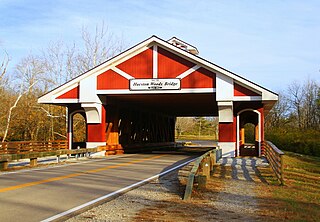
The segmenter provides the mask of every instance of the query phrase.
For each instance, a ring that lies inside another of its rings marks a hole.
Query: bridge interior
[[[107,132],[106,138],[107,144],[112,145],[120,144],[123,149],[126,150],[133,145],[140,145],[154,143],[158,144],[161,143],[171,143],[175,142],[175,123],[176,117],[185,116],[214,116],[218,115],[218,109],[215,97],[212,93],[201,93],[197,94],[146,94],[114,95],[99,95],[100,100],[104,102],[107,115],[106,124]]]
[[[212,93],[198,93],[194,94],[189,93],[185,94],[150,94],[110,95],[107,96],[103,95],[98,96],[104,103],[108,105],[115,105],[132,109],[138,109],[142,111],[146,111],[147,110],[153,112],[160,113],[163,115],[168,115],[173,117],[192,116],[218,116],[218,108],[217,103],[215,100],[216,96]]]

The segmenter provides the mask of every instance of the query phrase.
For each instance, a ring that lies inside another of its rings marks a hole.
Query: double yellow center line
[[[50,179],[40,180],[36,181],[17,185],[3,188],[0,188],[0,193],[19,189],[23,188],[37,185],[61,180],[75,177],[80,176],[87,174],[96,173],[101,171],[105,171],[111,169],[113,169],[134,164],[142,162],[149,160],[156,159],[165,156],[165,154],[161,154],[163,155],[159,155],[141,159],[130,161],[125,163],[121,163],[104,167],[85,171],[83,172],[75,173],[57,177],[49,178]]]

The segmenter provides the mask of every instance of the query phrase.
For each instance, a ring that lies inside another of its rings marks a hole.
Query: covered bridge
[[[261,156],[261,143],[264,139],[264,118],[278,99],[277,94],[219,66],[198,56],[197,48],[176,38],[166,41],[155,36],[153,36],[51,91],[39,98],[38,103],[61,105],[68,107],[68,133],[69,149],[73,143],[73,116],[78,113],[82,114],[85,118],[87,131],[86,140],[86,147],[93,147],[105,145],[119,149],[146,145],[170,143],[174,143],[175,123],[176,117],[183,116],[217,116],[219,120],[219,144],[225,155],[233,156],[244,155]],[[245,149],[244,128],[245,123],[252,123],[255,127],[255,145],[249,149]]]

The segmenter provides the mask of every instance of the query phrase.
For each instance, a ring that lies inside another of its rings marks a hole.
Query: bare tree
[[[0,67],[0,87],[2,87],[4,83],[6,72],[7,74],[7,68],[9,63],[9,59],[10,60],[7,52],[5,52],[5,54],[2,60]]]
[[[193,117],[178,117],[176,120],[176,130],[178,134],[178,136],[179,136],[183,135],[181,134],[187,131],[192,129],[196,124]]]
[[[6,142],[4,141],[6,140],[10,125],[11,121],[12,113],[13,109],[16,108],[18,103],[23,95],[27,93],[33,86],[33,85],[37,83],[36,82],[32,83],[25,91],[22,91],[23,88],[21,86],[21,88],[20,92],[13,105],[10,107],[7,119],[7,124],[6,126],[4,135],[2,139],[2,142]],[[24,85],[20,85],[22,86]]]
[[[288,118],[290,115],[290,104],[288,99],[284,92],[281,92],[277,95],[279,95],[279,99],[277,103],[274,106],[266,117],[266,121],[265,121],[267,130],[268,129],[270,129],[274,127],[279,127],[283,126],[288,123]]]
[[[302,115],[302,111],[303,103],[302,105],[303,97],[303,89],[300,83],[296,82],[293,82],[288,88],[288,97],[291,104],[292,112],[297,120],[298,127],[301,129],[303,126]]]
[[[8,82],[7,68],[9,61],[9,56],[5,53],[3,59],[0,56],[0,103],[1,107],[0,112],[0,131],[1,135],[6,135],[0,140],[17,139],[26,140],[39,138],[45,140],[49,139],[53,140],[57,138],[65,138],[67,121],[66,108],[51,105],[37,104],[37,97],[62,84],[105,61],[109,58],[122,51],[124,48],[123,40],[110,32],[106,26],[102,23],[99,27],[98,24],[93,31],[88,28],[83,28],[81,34],[82,38],[82,42],[75,44],[67,45],[61,41],[51,43],[47,49],[39,56],[33,54],[25,57],[16,66],[12,76],[15,80],[10,82],[10,88]]]
[[[112,57],[116,54],[124,50],[125,46],[124,42],[122,37],[119,37],[110,32],[103,22],[100,26],[96,25],[95,30],[93,36],[92,33],[87,27],[83,27],[82,32],[82,38],[84,46],[83,48],[84,50],[78,54],[77,58],[78,64],[77,62],[78,72],[82,73],[100,64],[108,59]]]
[[[319,128],[319,121],[317,118],[317,98],[319,90],[319,86],[315,81],[308,79],[304,84],[304,93],[303,108],[304,124],[305,128],[315,128],[315,129]]]

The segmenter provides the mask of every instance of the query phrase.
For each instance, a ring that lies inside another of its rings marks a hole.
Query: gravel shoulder
[[[272,218],[262,214],[257,193],[261,189],[256,189],[260,186],[267,186],[264,181],[259,175],[259,171],[256,167],[257,159],[231,159],[231,164],[229,160],[223,160],[214,170],[210,180],[208,181],[206,190],[202,191],[194,190],[191,201],[184,201],[181,199],[184,187],[179,182],[177,176],[179,172],[175,171],[136,189],[130,191],[115,199],[91,209],[68,220],[68,222],[101,221],[178,221],[201,221],[205,222],[210,221],[272,221]]]

